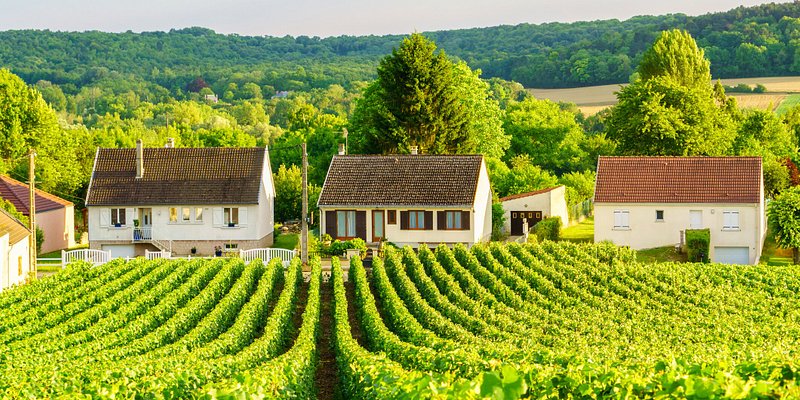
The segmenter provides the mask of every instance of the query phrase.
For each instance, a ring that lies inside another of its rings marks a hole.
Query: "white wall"
[[[110,220],[110,209],[114,207],[88,206],[89,241],[132,241],[133,235],[134,219],[138,219],[139,208],[151,208],[153,221],[152,226],[152,233],[153,239],[160,240],[259,240],[273,230],[272,201],[256,205],[186,205],[191,208],[203,207],[203,222],[180,223],[180,205],[176,206],[178,210],[179,222],[169,222],[169,206],[156,206],[126,207],[126,215],[127,225],[119,228],[109,225],[101,224]],[[214,224],[214,214],[216,209],[218,214],[223,207],[239,207],[239,227],[230,227]],[[102,216],[104,212],[108,217]],[[263,197],[267,196],[262,192]]]
[[[0,237],[0,253],[3,257],[0,257],[0,270],[2,273],[2,278],[0,278],[0,290],[15,285],[24,283],[30,271],[30,265],[29,242],[27,237],[20,241],[13,244],[9,243],[9,235],[5,234]],[[22,272],[20,275],[19,266],[20,261],[22,264]]]
[[[561,218],[563,228],[569,225],[569,217],[565,197],[565,186],[559,186],[548,192],[514,199],[507,200],[502,202],[504,210],[504,230],[507,234],[511,229],[511,212],[532,211],[541,211],[543,219],[556,216]]]
[[[74,210],[73,206],[65,206],[65,207],[43,212],[37,212],[36,217],[36,224],[44,233],[44,242],[41,247],[41,252],[46,253],[57,250],[67,249],[75,246],[74,231]]]
[[[482,159],[476,191],[475,200],[473,208],[474,212],[474,218],[470,226],[474,233],[472,242],[475,243],[485,241],[489,241],[491,237],[492,223],[492,197],[491,186],[485,162],[486,161]]]
[[[750,264],[757,263],[761,253],[765,228],[762,222],[764,213],[761,204],[633,204],[595,203],[594,214],[594,222],[595,242],[610,241],[618,245],[627,245],[634,249],[645,249],[679,244],[680,240],[680,231],[690,229],[690,210],[698,210],[702,212],[702,229],[709,228],[711,236],[710,250],[712,259],[715,246],[746,246],[750,248]],[[739,211],[739,230],[723,230],[723,211]],[[614,229],[614,214],[614,210],[629,210],[630,229]],[[656,221],[656,210],[664,210],[664,222]]]

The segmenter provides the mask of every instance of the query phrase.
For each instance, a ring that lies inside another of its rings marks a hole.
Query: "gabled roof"
[[[481,155],[338,155],[333,157],[318,203],[319,206],[466,206],[474,204],[479,176],[483,159]]]
[[[13,245],[28,237],[31,231],[20,221],[1,208],[0,211],[0,236],[9,233],[9,242]]]
[[[205,204],[257,204],[262,176],[268,157],[266,148],[143,148],[143,178],[136,178],[135,148],[111,149],[100,148],[97,154],[86,203],[90,206],[101,205],[182,205]]]
[[[512,195],[507,196],[499,199],[501,202],[504,201],[512,200],[527,197],[543,194],[564,186],[565,185],[559,185],[552,187],[546,188],[534,191]]]
[[[30,216],[29,203],[29,189],[28,185],[24,183],[7,176],[0,176],[0,197],[12,203],[17,211],[26,216]],[[35,193],[36,209],[37,213],[63,208],[69,206],[73,206],[73,203],[43,191],[36,189]]]
[[[762,176],[762,161],[760,157],[599,157],[598,164],[595,197],[595,203],[759,203],[761,198]]]

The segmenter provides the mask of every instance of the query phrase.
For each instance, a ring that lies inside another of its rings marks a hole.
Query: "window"
[[[224,208],[223,210],[224,220],[224,224],[230,227],[239,225],[239,209],[234,207],[235,208]]]
[[[391,225],[397,224],[396,223],[396,210],[388,210],[387,213],[387,223]]]
[[[723,230],[736,230],[740,229],[739,220],[739,211],[723,211]]]
[[[170,207],[169,210],[169,222],[177,222],[177,208],[173,207]]]
[[[414,230],[421,230],[425,229],[426,224],[425,223],[425,211],[409,211],[409,229]]]
[[[228,251],[237,250],[238,248],[238,243],[226,243],[225,246],[225,250]]]
[[[656,221],[659,222],[663,222],[664,220],[664,211],[662,210],[656,210]]]
[[[126,219],[126,210],[123,208],[111,208],[111,221],[112,225],[117,226],[124,226]]]
[[[614,210],[614,229],[630,229],[629,222],[629,211],[625,210]]]
[[[445,229],[448,230],[462,230],[462,211],[446,211],[445,220],[446,218]]]
[[[182,221],[185,222],[189,222],[191,219],[191,209],[188,207],[183,207],[182,210]]]
[[[195,221],[198,222],[202,222],[203,220],[203,209],[202,207],[199,207],[195,208]]]
[[[356,238],[356,211],[337,211],[337,230],[336,230],[338,238]]]

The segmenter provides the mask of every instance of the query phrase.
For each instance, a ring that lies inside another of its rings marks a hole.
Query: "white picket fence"
[[[62,265],[66,266],[70,263],[77,261],[83,261],[99,265],[110,261],[111,255],[109,251],[105,251],[92,249],[78,249],[76,250],[62,250]]]
[[[275,258],[280,258],[283,262],[284,265],[288,265],[295,256],[295,252],[296,251],[278,248],[255,248],[257,249],[240,250],[239,255],[246,263],[256,259],[260,259],[267,262]]]
[[[171,252],[167,251],[150,251],[146,249],[145,252],[145,258],[149,260],[157,259],[162,258],[167,258],[167,259],[171,258]]]

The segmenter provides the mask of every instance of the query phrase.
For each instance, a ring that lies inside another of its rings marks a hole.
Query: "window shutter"
[[[620,227],[621,225],[621,212],[619,211],[615,211],[614,214],[614,227]]]
[[[125,211],[126,216],[125,217],[125,225],[134,226],[133,219],[137,218],[134,215],[134,208],[126,208]]]
[[[110,225],[111,209],[101,209],[99,213],[100,215],[100,226],[102,227],[106,227]]]
[[[470,224],[471,212],[469,211],[462,211],[461,215],[462,219],[461,222],[463,231],[464,230],[470,230]]]
[[[221,226],[223,223],[223,209],[220,207],[213,209],[213,225],[216,226]]]
[[[629,213],[626,211],[625,211],[621,213],[621,216],[622,226],[627,228],[628,226],[629,228]]]
[[[356,211],[356,236],[366,241],[367,241],[366,234],[366,211]]]
[[[246,207],[240,207],[238,212],[239,226],[247,226],[248,224],[248,208]]]
[[[425,221],[425,230],[433,230],[433,211],[424,211]]]
[[[400,214],[400,220],[401,230],[408,230],[409,228],[409,212],[407,211],[401,211]]]
[[[336,236],[337,222],[336,215],[336,211],[325,211],[325,233],[329,235],[333,238],[337,237]]]
[[[446,211],[437,211],[437,225],[436,229],[439,230],[445,230],[446,228]]]

